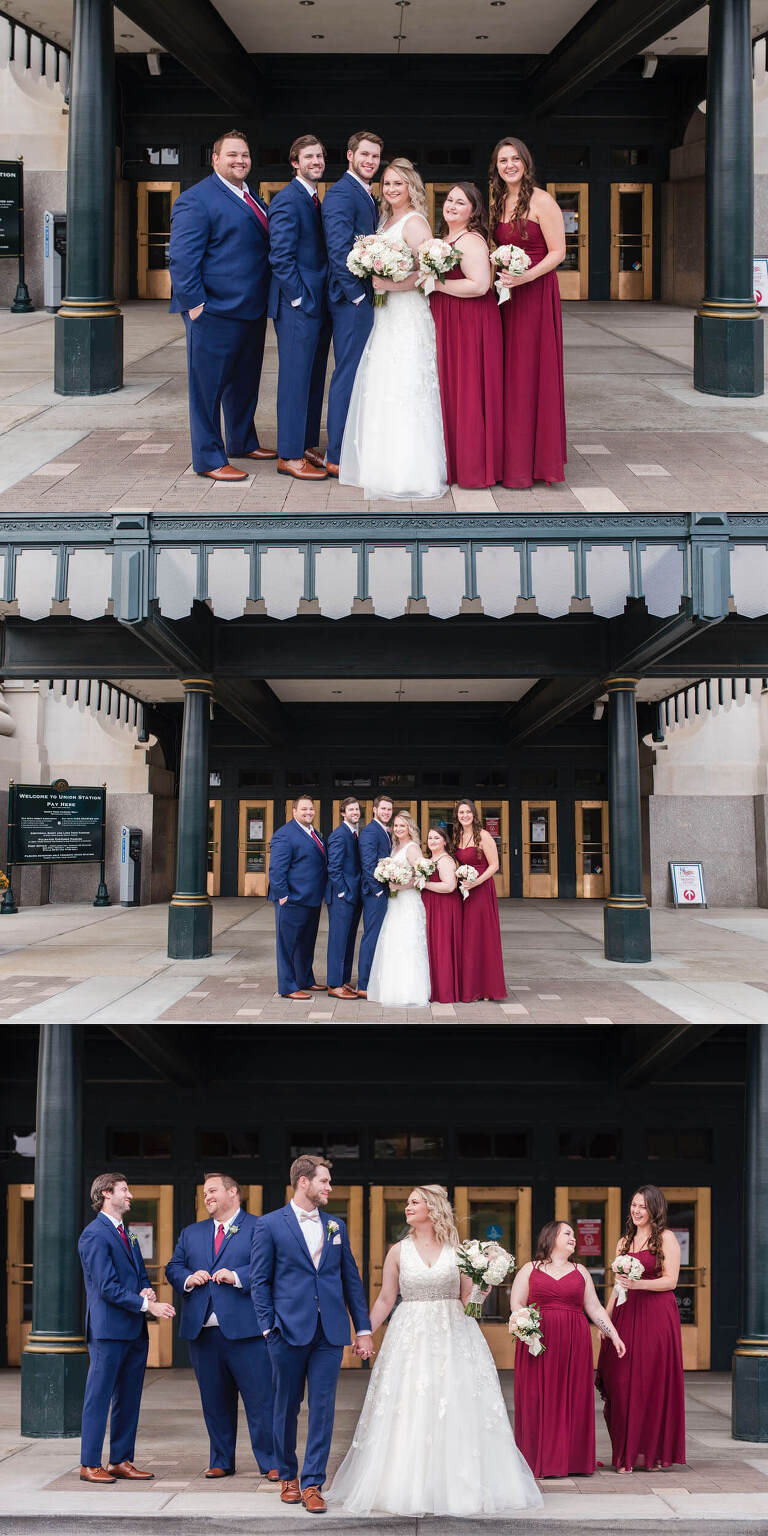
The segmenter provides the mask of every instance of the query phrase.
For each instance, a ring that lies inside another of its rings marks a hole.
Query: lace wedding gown
[[[465,1316],[460,1299],[460,1278],[454,1250],[446,1244],[431,1269],[424,1263],[410,1237],[400,1243],[400,1290],[402,1301],[391,1316],[350,1448],[328,1491],[327,1500],[353,1515],[367,1515],[374,1510],[398,1515],[503,1516],[522,1509],[540,1507],[543,1501],[535,1479],[516,1446],[493,1359],[477,1322]]]
[[[420,891],[412,887],[399,890],[396,897],[387,897],[387,909],[377,942],[367,990],[367,999],[389,1007],[409,1007],[428,1006],[431,988],[426,929],[426,914]],[[409,843],[392,856],[394,861],[407,863],[407,848],[417,846]]]
[[[357,369],[346,423],[339,466],[339,482],[364,487],[366,499],[437,499],[447,491],[447,471],[437,367],[435,331],[429,303],[420,290],[387,293],[385,305],[375,307],[373,327]],[[388,238],[399,239],[413,208],[384,232]]]

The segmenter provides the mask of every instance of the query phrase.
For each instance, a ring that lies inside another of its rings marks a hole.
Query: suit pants
[[[221,317],[204,309],[194,322],[184,313],[187,341],[189,409],[193,469],[200,474],[224,465],[228,457],[245,454],[259,448],[259,442],[253,421],[258,400],[266,327],[266,315],[250,320]],[[221,413],[223,409],[226,434],[226,450],[221,431]]]
[[[362,903],[364,930],[358,957],[358,988],[366,992],[379,933],[387,911],[388,892],[386,887],[382,887],[382,894],[378,896],[364,895]]]
[[[334,892],[328,907],[329,930],[327,952],[327,987],[339,987],[350,981],[353,967],[355,942],[362,908],[360,904],[347,896],[341,897]]]
[[[88,1339],[89,1367],[85,1390],[82,1419],[81,1466],[101,1466],[107,1422],[111,1405],[109,1461],[114,1464],[134,1459],[135,1443],[148,1348],[146,1324],[141,1335],[133,1340]]]
[[[314,907],[293,903],[289,900],[282,906],[275,901],[277,970],[279,993],[284,996],[296,991],[305,990],[314,984],[313,958],[319,922],[320,906]]]
[[[262,1473],[266,1473],[275,1465],[272,1426],[273,1400],[272,1367],[264,1339],[260,1337],[230,1340],[223,1335],[220,1327],[201,1328],[198,1338],[189,1342],[190,1357],[200,1392],[202,1408],[210,1443],[209,1466],[234,1471],[238,1413],[238,1393],[243,1400],[254,1457]]]
[[[288,1344],[277,1326],[269,1333],[267,1340],[272,1365],[275,1391],[274,1428],[276,1462],[281,1479],[293,1479],[299,1474],[296,1448],[298,1416],[306,1385],[308,1396],[308,1419],[307,1438],[300,1487],[322,1486],[325,1479],[333,1429],[336,1391],[344,1346],[331,1345],[326,1338],[318,1315],[317,1331],[308,1345],[297,1346]]]
[[[357,306],[350,301],[330,301],[329,305],[332,323],[335,366],[329,390],[327,423],[328,429],[327,461],[339,465],[344,430],[356,371],[373,325],[373,306],[365,297]]]
[[[306,449],[319,445],[321,415],[330,338],[330,325],[326,314],[312,316],[305,313],[303,305],[294,307],[282,296],[274,324],[277,337],[279,363],[277,396],[278,456],[284,459],[300,459]]]

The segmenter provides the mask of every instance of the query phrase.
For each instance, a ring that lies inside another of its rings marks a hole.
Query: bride
[[[367,999],[389,1007],[412,1007],[427,1006],[430,998],[430,977],[426,930],[426,914],[420,891],[414,886],[397,887],[397,894],[388,899],[387,908],[376,946],[367,989]],[[392,859],[412,865],[423,856],[419,841],[419,829],[408,813],[399,811],[393,820],[392,839]]]
[[[374,292],[386,295],[386,302],[374,310],[374,324],[357,370],[346,423],[340,459],[339,481],[364,488],[366,499],[437,499],[447,491],[446,461],[437,368],[435,330],[429,303],[416,285],[417,271],[400,283],[373,276]],[[408,159],[396,158],[387,166],[381,181],[381,219],[378,232],[394,240],[403,240],[414,252],[432,233],[427,220],[425,192],[420,176]]]
[[[543,1500],[535,1479],[516,1446],[493,1359],[477,1321],[465,1316],[463,1308],[472,1283],[458,1271],[455,1253],[459,1240],[446,1190],[437,1184],[414,1188],[404,1211],[410,1234],[389,1250],[384,1266],[382,1289],[370,1313],[374,1332],[392,1312],[399,1289],[402,1301],[391,1317],[350,1448],[329,1489],[327,1502],[342,1505],[344,1514],[367,1515],[374,1510],[398,1515],[503,1516],[522,1509],[541,1507]]]

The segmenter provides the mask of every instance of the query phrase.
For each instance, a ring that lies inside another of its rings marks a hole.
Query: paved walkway
[[[166,954],[167,906],[132,909],[63,905],[23,909],[0,925],[0,1021],[122,1023],[276,1022],[282,1019],[324,1021],[345,1025],[429,1023],[554,1025],[675,1024],[681,1022],[721,1025],[768,1021],[768,912],[764,909],[715,909],[698,913],[659,909],[652,913],[653,960],[649,965],[617,965],[602,958],[602,904],[587,902],[503,901],[500,905],[508,999],[503,1003],[442,1005],[410,1010],[383,1009],[365,1001],[342,1002],[318,992],[309,1002],[291,1002],[276,995],[273,911],[264,900],[218,899],[214,903],[214,955],[199,961],[169,961]],[[324,979],[326,919],[324,912],[316,952],[318,978]]]
[[[164,1532],[231,1532],[246,1528],[262,1535],[308,1524],[305,1512],[280,1504],[278,1488],[259,1476],[250,1457],[242,1411],[239,1435],[240,1469],[236,1478],[219,1485],[204,1481],[207,1446],[195,1383],[190,1370],[147,1372],[136,1456],[137,1464],[155,1472],[153,1483],[88,1489],[79,1482],[79,1444],[71,1440],[29,1441],[19,1436],[19,1372],[0,1372],[0,1506],[4,1536],[23,1531],[108,1532],[158,1527]],[[693,1533],[703,1525],[714,1534],[768,1530],[768,1446],[736,1442],[730,1438],[730,1379],[727,1375],[689,1374],[686,1383],[688,1465],[662,1473],[619,1476],[610,1469],[610,1447],[598,1403],[596,1409],[598,1470],[594,1476],[541,1481],[545,1507],[539,1512],[496,1521],[349,1519],[328,1512],[322,1530],[413,1532],[497,1533],[536,1530],[623,1532],[664,1530]],[[348,1447],[367,1383],[366,1371],[344,1371],[340,1380],[330,1476]],[[502,1387],[511,1413],[513,1372],[502,1372]]]
[[[765,511],[768,476],[768,400],[732,401],[695,393],[692,384],[692,311],[658,304],[570,304],[565,306],[566,407],[569,434],[567,484],[524,491],[461,491],[457,488],[439,502],[414,504],[420,512],[482,512],[661,513],[702,510]],[[125,305],[125,388],[113,395],[64,400],[52,390],[53,319],[50,315],[0,316],[0,514],[127,511],[264,513],[321,511],[352,515],[363,505],[362,492],[327,481],[307,486],[277,476],[273,463],[261,464],[238,486],[217,485],[192,475],[187,427],[186,356],[182,322],[160,303],[134,302]],[[257,424],[264,443],[275,443],[276,345],[269,329]],[[391,502],[372,505],[389,511]]]

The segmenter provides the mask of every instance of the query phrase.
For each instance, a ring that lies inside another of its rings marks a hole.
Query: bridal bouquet
[[[541,1336],[541,1317],[539,1308],[534,1305],[528,1305],[516,1309],[510,1316],[508,1325],[509,1331],[518,1341],[526,1344],[531,1355],[536,1356],[545,1351],[546,1347]]]
[[[422,243],[417,250],[420,276],[424,281],[419,283],[427,297],[433,292],[437,280],[442,280],[446,274],[460,264],[460,254],[448,241],[438,238],[432,238]]]
[[[627,1298],[627,1291],[621,1283],[621,1277],[636,1280],[642,1279],[645,1272],[644,1267],[638,1258],[625,1253],[616,1258],[612,1264],[612,1269],[617,1278],[615,1286],[615,1303],[617,1307],[623,1304]]]
[[[414,257],[410,248],[403,240],[389,239],[383,233],[357,237],[346,261],[347,268],[358,278],[366,280],[375,275],[396,282],[404,281],[414,269]],[[374,293],[374,306],[384,305],[387,293]]]
[[[491,255],[491,261],[496,269],[509,272],[515,275],[522,275],[531,265],[530,256],[518,246],[507,244],[498,247]],[[499,297],[498,301],[500,306],[509,299],[510,290],[497,280],[494,285]]]
[[[411,866],[395,860],[390,857],[385,857],[378,862],[374,871],[374,878],[379,882],[387,885],[389,895],[394,897],[398,894],[397,890],[392,891],[391,886],[405,887],[411,885],[412,875]]]
[[[423,857],[416,860],[415,864],[413,865],[414,883],[417,889],[422,890],[433,873],[436,867],[435,861],[427,857]]]
[[[457,867],[456,871],[458,887],[461,893],[462,899],[467,899],[469,892],[468,887],[478,879],[478,871],[474,866],[466,864],[462,864]]]
[[[501,1247],[497,1242],[468,1239],[459,1245],[456,1256],[458,1270],[472,1279],[472,1291],[465,1307],[465,1315],[480,1319],[485,1294],[490,1287],[499,1285],[512,1276],[515,1266],[514,1256]]]

